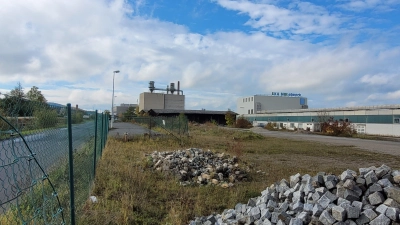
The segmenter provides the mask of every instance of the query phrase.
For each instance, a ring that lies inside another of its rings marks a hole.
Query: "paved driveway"
[[[399,156],[400,154],[400,142],[396,141],[389,141],[371,140],[354,138],[350,138],[329,136],[306,134],[291,132],[270,131],[259,127],[255,127],[250,129],[252,131],[259,134],[265,136],[281,138],[294,139],[299,140],[314,141],[329,144],[336,145],[353,146],[364,150]]]

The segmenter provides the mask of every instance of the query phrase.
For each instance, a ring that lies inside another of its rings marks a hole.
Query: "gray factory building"
[[[145,92],[140,94],[139,103],[139,110],[147,111],[151,109],[162,109],[185,110],[185,97],[182,90],[180,90],[179,80],[178,83],[178,87],[179,88],[175,89],[175,84],[171,83],[166,89],[158,88],[154,87],[154,81],[149,81],[149,92]],[[167,93],[154,93],[154,90],[163,91]]]

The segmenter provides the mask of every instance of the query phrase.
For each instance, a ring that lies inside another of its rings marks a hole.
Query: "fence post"
[[[74,194],[74,186],[73,159],[73,155],[72,136],[72,125],[71,108],[71,104],[69,103],[67,104],[68,122],[67,120],[68,126],[68,133],[69,153],[69,165],[70,193],[70,201],[71,225],[75,225],[75,213]]]
[[[97,128],[98,118],[98,112],[96,109],[95,114],[95,131],[94,144],[95,142],[94,147],[94,153],[93,170],[93,177],[95,177],[96,170],[96,166],[97,150],[97,134],[98,130],[97,132],[98,126]]]

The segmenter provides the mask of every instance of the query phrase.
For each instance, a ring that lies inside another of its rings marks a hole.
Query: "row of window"
[[[253,102],[253,97],[249,97],[247,98],[243,98],[243,102]]]
[[[343,116],[333,116],[333,120],[348,122],[355,123],[368,123],[395,124],[400,124],[400,115],[394,115],[396,116],[388,115],[366,115],[352,116],[350,115],[345,117]],[[275,122],[279,121],[302,122],[317,122],[321,119],[316,116],[270,116],[260,117],[246,116],[248,120],[253,121],[268,121]],[[253,114],[253,110],[248,110],[248,114]]]

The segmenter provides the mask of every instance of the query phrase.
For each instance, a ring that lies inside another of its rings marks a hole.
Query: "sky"
[[[178,82],[186,97],[185,109],[236,110],[236,102],[238,98],[261,94],[269,95],[273,92],[299,93],[308,99],[309,108],[325,108],[400,104],[400,0],[315,0],[311,1],[289,0],[97,0],[0,0],[0,93],[8,93],[20,82],[25,92],[36,85],[49,102],[78,104],[80,108],[91,110],[111,110],[114,79],[115,105],[138,103],[140,93],[148,91],[149,81],[155,81],[155,88],[166,88],[168,84]],[[115,69],[121,72],[114,75]]]

